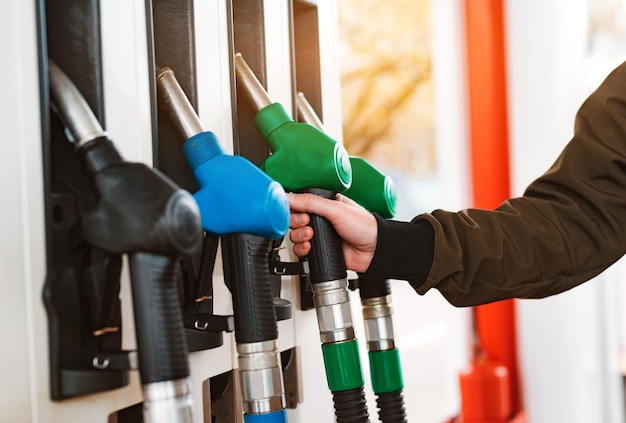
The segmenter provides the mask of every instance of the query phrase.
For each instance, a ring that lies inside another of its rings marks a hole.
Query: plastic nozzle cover
[[[365,160],[359,157],[352,156],[349,160],[352,168],[353,178],[351,187],[344,194],[362,206],[370,212],[377,213],[382,217],[386,219],[394,217],[396,205],[396,194],[395,187],[391,178],[381,172]]]
[[[93,209],[85,211],[82,222],[85,239],[93,245],[105,251],[120,254],[139,251],[170,256],[195,253],[200,248],[202,241],[202,232],[198,207],[188,192],[181,189],[165,176],[144,164],[124,161],[109,138],[97,138],[78,148],[79,160],[92,179],[98,193],[99,201]]]
[[[337,192],[343,192],[350,187],[352,180],[352,171],[348,154],[343,146],[316,128],[306,123],[294,122],[287,114],[281,104],[274,103],[259,111],[254,119],[255,124],[265,139],[272,153],[262,164],[261,168],[271,177],[282,184],[286,191],[298,191],[309,188],[319,188]]]
[[[228,155],[223,152],[213,132],[202,132],[188,139],[183,146],[183,154],[195,177],[200,188],[193,196],[198,203],[203,229],[216,235],[222,236],[234,233],[247,233],[261,236],[268,239],[278,239],[286,234],[289,224],[289,208],[285,191],[278,182],[274,181],[248,160],[240,156]]]

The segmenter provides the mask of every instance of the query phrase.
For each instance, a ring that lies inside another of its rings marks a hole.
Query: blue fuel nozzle
[[[285,191],[279,183],[273,180],[248,160],[240,156],[228,155],[224,153],[215,136],[211,131],[195,134],[183,144],[183,154],[199,186],[199,190],[193,195],[199,207],[203,229],[220,236],[232,233],[247,233],[254,234],[270,239],[278,239],[286,234],[289,224],[289,208]]]

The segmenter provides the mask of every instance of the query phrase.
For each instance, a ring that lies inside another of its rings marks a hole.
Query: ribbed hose
[[[378,411],[379,420],[383,423],[407,423],[406,415],[402,391],[378,394],[376,401],[379,412]]]
[[[367,411],[365,395],[363,387],[345,391],[332,392],[333,397],[333,401],[335,405],[335,414],[337,423],[369,423],[369,416]]]

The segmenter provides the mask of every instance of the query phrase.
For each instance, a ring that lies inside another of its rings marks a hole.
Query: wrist
[[[377,223],[378,234],[375,252],[365,273],[370,276],[388,279],[408,280],[415,289],[421,286],[426,279],[432,265],[434,254],[434,228],[426,219],[417,219],[411,222],[405,222],[383,219],[378,215],[374,213]]]

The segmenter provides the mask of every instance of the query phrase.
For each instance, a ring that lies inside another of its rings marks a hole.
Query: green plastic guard
[[[401,368],[398,349],[394,349],[371,352],[368,353],[370,365],[370,371],[373,390],[377,395],[386,393],[403,391],[403,381]]]
[[[352,184],[352,171],[348,154],[343,146],[316,128],[306,123],[296,122],[289,117],[280,103],[272,103],[259,111],[253,121],[266,141],[272,153],[260,166],[269,176],[281,184],[286,191],[298,191],[308,188],[320,188],[339,193],[347,190]]]
[[[363,387],[364,383],[357,341],[351,340],[343,342],[323,344],[322,349],[327,379],[329,389],[333,392],[345,391],[358,388]]]
[[[378,170],[365,160],[359,157],[351,156],[350,159],[353,177],[351,186],[344,194],[371,212],[378,213],[381,217],[386,219],[391,218],[395,215],[396,199],[396,194],[395,187],[391,178]]]

